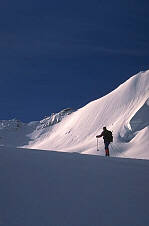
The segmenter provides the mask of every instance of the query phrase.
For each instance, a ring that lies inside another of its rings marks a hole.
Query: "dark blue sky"
[[[62,0],[26,0],[22,1],[18,0],[2,0],[0,8],[0,107],[0,119],[8,119],[15,118],[27,121],[38,120],[45,116],[53,112],[57,112],[67,107],[78,108],[93,100],[98,98],[110,92],[132,75],[140,71],[149,69],[149,18],[148,14],[149,10],[149,4],[148,0],[127,0],[123,1],[115,0]]]

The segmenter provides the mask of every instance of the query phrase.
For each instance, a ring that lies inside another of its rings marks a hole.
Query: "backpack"
[[[113,142],[113,136],[111,131],[107,130],[105,136],[104,136],[107,141],[112,142]]]

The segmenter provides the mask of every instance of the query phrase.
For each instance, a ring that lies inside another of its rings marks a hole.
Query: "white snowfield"
[[[90,103],[82,108],[74,112],[70,109],[66,109],[57,114],[53,114],[38,122],[31,122],[27,124],[17,120],[0,120],[0,127],[0,225],[5,226],[149,226],[149,182],[148,178],[149,166],[149,154],[149,70],[135,75],[108,95]],[[96,135],[102,132],[102,126],[107,126],[108,129],[113,131],[114,141],[110,149],[111,156],[126,157],[122,158],[96,156],[104,154],[103,140],[100,138],[99,147],[100,151],[96,152]],[[141,160],[128,158],[134,158],[142,158]]]
[[[148,206],[149,200],[149,182],[148,178],[149,166],[149,160],[144,160],[113,158],[108,158],[99,156],[87,155],[82,155],[75,153],[67,153],[61,152],[20,149],[4,147],[0,147],[0,225],[5,226],[149,226],[149,210]]]
[[[99,152],[97,152],[96,144],[96,135],[101,133],[103,126],[106,126],[109,130],[113,131],[114,141],[110,146],[110,152],[111,156],[145,159],[149,159],[149,83],[149,71],[145,71],[137,74],[132,77],[109,94],[88,104],[80,109],[74,112],[70,109],[66,109],[57,114],[53,114],[50,116],[39,122],[33,122],[26,124],[16,120],[2,121],[0,123],[0,143],[5,146],[22,147],[33,149],[40,149],[70,152],[75,152],[91,154],[104,155],[104,147],[102,137],[99,141]]]

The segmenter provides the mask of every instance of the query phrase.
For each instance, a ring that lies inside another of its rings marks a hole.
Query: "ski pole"
[[[99,151],[98,144],[98,137],[97,140],[97,151]]]

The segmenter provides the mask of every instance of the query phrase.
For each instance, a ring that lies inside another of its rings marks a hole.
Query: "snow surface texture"
[[[148,209],[149,197],[148,193],[149,189],[148,171],[149,172],[149,160],[139,160],[115,158],[110,158],[88,155],[82,155],[75,153],[66,153],[21,149],[0,147],[0,179],[1,183],[0,190],[0,225],[5,226],[149,226],[149,207]]]
[[[104,148],[102,139],[99,140],[99,152],[97,152],[96,145],[96,135],[101,133],[103,125],[104,126],[113,131],[114,141],[110,147],[110,152],[111,156],[149,159],[149,148],[148,150],[149,142],[149,71],[145,72],[141,72],[132,77],[109,94],[88,104],[80,109],[74,112],[70,109],[66,109],[57,114],[53,114],[50,116],[39,122],[33,122],[26,124],[13,120],[11,121],[1,121],[0,129],[1,145],[20,147],[24,147],[34,149],[53,150],[69,152],[75,152],[93,154],[104,155]],[[7,123],[11,125],[6,126]]]

